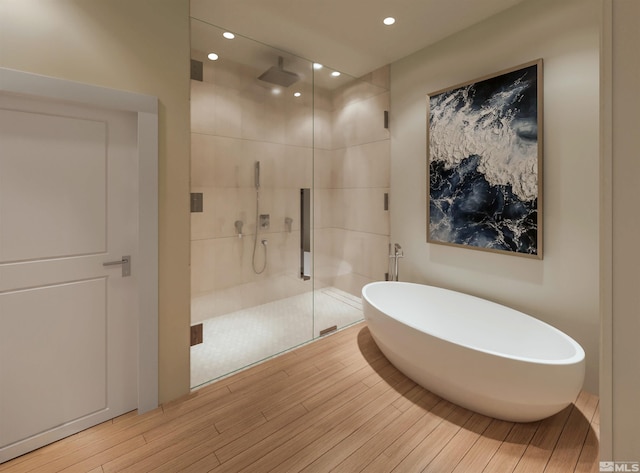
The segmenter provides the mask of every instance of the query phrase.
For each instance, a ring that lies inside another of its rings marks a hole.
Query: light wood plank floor
[[[456,406],[426,391],[401,374],[382,356],[365,325],[361,323],[213,384],[143,415],[130,413],[0,465],[0,472],[81,472],[100,473],[123,472],[299,472],[398,472],[473,473],[598,472],[598,397],[582,392],[573,405],[553,417],[537,423],[517,424],[491,419]]]

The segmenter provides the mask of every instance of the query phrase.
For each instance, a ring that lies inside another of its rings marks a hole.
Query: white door
[[[138,302],[136,268],[138,237],[138,195],[137,126],[135,113],[114,111],[0,93],[0,463],[11,458],[136,408],[138,401]],[[123,276],[121,265],[103,265],[123,258],[130,256],[131,276]]]

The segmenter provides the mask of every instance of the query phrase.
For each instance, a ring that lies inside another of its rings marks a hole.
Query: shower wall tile
[[[235,228],[235,220],[243,221],[243,234],[248,235],[253,234],[255,230],[255,190],[247,188],[194,187],[192,192],[203,192],[203,212],[191,214],[191,240],[237,236]]]
[[[249,159],[243,164],[242,151],[243,141],[237,138],[223,137],[204,134],[192,133],[191,164],[191,186],[218,186],[234,187],[242,185],[250,186],[253,173]]]
[[[296,86],[296,90],[302,93],[301,97],[294,97],[290,89],[278,95],[274,95],[270,85],[255,80],[261,71],[228,60],[221,63],[208,61],[201,52],[191,56],[204,62],[204,82],[192,81],[191,93],[192,111],[192,132],[309,147],[313,147],[313,101],[311,85],[301,83]]]
[[[292,231],[300,231],[300,188],[275,188],[273,189],[265,189],[260,192],[260,214],[270,214],[270,226],[269,230],[260,230],[260,233],[287,233],[287,229],[285,223],[286,218],[292,218]],[[255,201],[255,190],[252,194],[254,201]],[[255,215],[250,218],[255,220]],[[255,225],[249,227],[255,229]],[[255,202],[253,207],[255,213]]]
[[[388,235],[379,235],[368,233],[346,230],[336,232],[337,243],[344,248],[344,255],[346,263],[351,267],[353,273],[375,280],[381,280],[388,268]]]
[[[336,215],[340,220],[337,225],[338,227],[359,232],[366,232],[379,235],[389,235],[390,231],[389,222],[389,212],[384,210],[384,194],[390,191],[388,188],[351,188],[347,189],[338,189],[334,191],[335,195],[335,199],[334,203],[336,210]]]
[[[261,188],[273,187],[275,182],[276,174],[275,168],[277,161],[284,153],[284,145],[270,142],[251,140],[243,140],[239,162],[239,171],[243,177],[236,183],[239,186],[255,188],[255,162],[260,161],[260,184]]]
[[[264,141],[268,141],[276,143],[284,143],[285,139],[285,129],[286,125],[284,104],[280,97],[275,97],[269,90],[262,86],[256,84],[247,88],[244,92],[240,106],[242,111],[242,138],[247,140]]]
[[[215,130],[214,115],[208,112],[215,107],[215,87],[207,83],[191,80],[191,104],[190,111],[191,131],[198,133],[206,133]]]
[[[389,140],[389,130],[384,128],[384,110],[388,110],[389,98],[389,92],[386,92],[367,99],[347,103],[344,107],[334,110],[333,115],[333,143],[334,149],[377,141],[385,140]]]
[[[283,232],[274,233],[266,235],[268,242],[268,268],[267,275],[283,275],[294,278],[299,277],[300,267],[300,232],[296,231],[291,233]]]
[[[234,287],[251,287],[250,292],[242,296],[243,301],[251,305],[262,303],[274,295],[278,298],[297,294],[301,290],[275,289],[271,283],[274,277],[294,281],[293,287],[299,286],[300,208],[300,188],[312,188],[313,172],[313,99],[310,88],[299,88],[303,95],[295,99],[291,94],[276,96],[271,93],[271,87],[255,80],[261,71],[227,61],[223,64],[207,61],[202,53],[192,56],[204,62],[204,82],[192,81],[192,146],[191,183],[193,192],[203,192],[204,212],[191,215],[192,237],[192,289],[194,296],[205,296],[212,291],[234,293]],[[256,194],[254,176],[256,161],[260,161],[260,214],[270,214],[270,229],[258,232],[258,264],[263,253],[262,238],[267,240],[268,264],[264,274],[256,275],[251,267],[255,230]],[[237,219],[243,221],[243,238],[238,238],[234,224]],[[290,232],[285,223],[286,217],[292,220]]]
[[[381,277],[370,278],[356,273],[349,273],[347,274],[339,275],[332,281],[332,286],[336,288],[356,296],[361,297],[363,287],[369,283],[382,280]]]
[[[314,95],[314,136],[314,149],[332,150],[332,115],[333,107],[332,98],[333,92],[320,88],[316,88]]]
[[[291,146],[286,146],[283,151],[277,164],[279,170],[276,174],[276,178],[274,184],[275,187],[284,187],[309,188],[313,186],[313,172],[314,156],[313,149],[309,147]]]
[[[321,189],[315,189],[313,193],[314,199],[314,203],[313,207],[314,213],[314,228],[316,231],[319,229],[336,227],[340,221],[336,213],[335,198],[335,189]]]
[[[332,121],[332,110],[320,110],[316,109],[314,113],[314,121],[313,125],[314,129],[314,147],[317,149],[328,150],[332,149],[333,143],[332,134],[333,130]]]
[[[333,97],[335,93],[333,90],[329,90],[321,87],[315,87],[314,92],[314,108],[315,112],[322,111],[329,111],[333,110]]]
[[[389,130],[384,128],[384,111],[389,109],[388,77],[389,73],[387,67],[367,75],[362,81],[354,81],[333,92],[331,121],[332,131],[332,146],[331,169],[322,168],[322,184],[329,184],[325,193],[315,190],[320,202],[315,205],[320,218],[315,220],[324,226],[320,231],[316,230],[316,242],[314,246],[316,279],[320,278],[323,284],[330,284],[360,297],[361,286],[368,282],[382,279],[388,270],[389,214],[384,208],[384,194],[389,191],[390,173],[390,155]],[[327,215],[327,207],[332,209]]]
[[[254,79],[261,72],[239,64],[212,63],[199,53],[204,63],[204,82],[192,81],[192,158],[191,169],[192,191],[204,194],[204,212],[192,214],[192,284],[194,320],[205,315],[198,313],[199,302],[215,296],[215,312],[222,314],[311,290],[312,282],[302,282],[299,276],[300,217],[299,188],[313,188],[312,207],[315,230],[312,236],[315,286],[338,285],[358,296],[362,282],[382,278],[387,266],[388,213],[382,212],[382,195],[389,188],[389,132],[383,128],[382,111],[388,109],[388,70],[375,71],[359,81],[334,91],[316,89],[311,102],[311,90],[302,89],[303,97],[274,96],[268,88]],[[255,205],[254,168],[256,160],[261,162],[260,213],[271,215],[271,228],[258,234],[258,262],[262,261],[260,240],[267,239],[268,264],[264,274],[255,275],[251,263],[255,230]],[[244,221],[243,238],[235,236],[235,220]],[[291,233],[285,230],[286,217],[293,219]]]
[[[314,264],[314,286],[332,286],[335,279],[338,275],[351,273],[352,269],[346,261],[344,257],[344,246],[341,245],[342,241],[337,235],[343,231],[333,227],[328,227],[324,228],[316,228],[314,232],[315,237],[313,246]]]
[[[192,154],[191,177],[192,186],[247,187],[254,188],[255,162],[261,161],[261,187],[310,187],[312,178],[313,152],[311,148],[217,136],[192,133]]]
[[[191,58],[199,60],[203,63],[203,81],[222,87],[241,91],[253,80],[255,68],[226,59],[224,63],[211,61],[207,58],[207,53],[192,49],[191,52]]]
[[[300,294],[309,293],[309,306],[307,310],[300,310],[299,317],[312,317],[311,296],[311,282],[298,278],[294,279],[287,276],[276,276],[264,281],[248,282],[232,287],[211,292],[193,297],[191,301],[191,308],[192,324],[202,322],[212,317],[218,316]]]
[[[373,97],[388,93],[389,88],[381,86],[380,84],[374,83],[369,80],[355,80],[335,90],[332,97],[332,108],[335,110],[343,109],[354,103],[368,100]],[[375,78],[378,79],[385,74],[378,71]],[[369,74],[363,77],[369,79],[373,79],[373,74]]]
[[[286,95],[274,95],[270,90],[259,84],[255,84],[246,88],[243,92],[241,105],[242,109],[242,138],[250,140],[265,141],[301,146],[311,147],[313,136],[313,111],[311,102],[306,99],[298,100],[287,91]]]
[[[316,149],[314,153],[313,160],[314,171],[313,172],[313,183],[315,189],[329,189],[337,186],[338,179],[336,165],[335,167],[334,152],[327,150]]]
[[[360,297],[362,285],[375,280],[383,280],[385,274],[388,270],[388,235],[378,235],[335,228],[328,228],[316,230],[316,242],[314,246],[314,274],[318,285],[334,286]]]
[[[263,273],[258,275],[253,270],[252,261],[254,242],[254,237],[247,235],[242,238],[235,237],[192,240],[191,247],[192,297],[201,296],[208,293],[252,282],[257,283],[268,281],[271,277],[284,276],[295,279],[299,278],[300,258],[299,248],[300,236],[300,231],[260,233],[258,237],[256,256],[256,264],[258,268],[262,267],[264,255],[264,248],[260,240],[267,239],[267,267]]]
[[[197,240],[219,238],[237,237],[235,221],[243,221],[243,237],[252,237],[255,232],[256,225],[255,220],[256,201],[255,188],[235,188],[195,187],[191,191],[203,193],[203,212],[191,213],[191,240]],[[296,188],[267,188],[260,191],[260,214],[270,214],[270,230],[260,230],[260,234],[281,233],[289,233],[285,221],[286,217],[292,219],[291,232],[300,230],[300,190]]]
[[[191,250],[192,295],[198,295],[218,289],[234,286],[243,282],[242,277],[243,270],[242,263],[245,258],[245,248],[244,239],[230,238],[223,239],[209,239],[192,241]]]
[[[333,174],[336,178],[336,187],[354,188],[361,187],[390,187],[390,140],[383,140],[336,149],[333,153]]]
[[[209,83],[191,80],[191,131],[197,133],[202,133],[233,137],[241,137],[243,115],[240,108],[241,104],[241,98],[236,91],[214,85]]]
[[[292,96],[291,91],[288,90],[289,95],[285,101],[285,143],[308,148],[312,148],[314,143],[314,119],[313,104],[311,90],[311,85],[295,90],[302,90],[302,96],[298,98]]]

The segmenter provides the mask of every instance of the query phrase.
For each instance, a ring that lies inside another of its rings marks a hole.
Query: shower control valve
[[[243,224],[244,224],[242,220],[236,220],[234,224],[237,236],[240,238],[242,238],[243,234]]]

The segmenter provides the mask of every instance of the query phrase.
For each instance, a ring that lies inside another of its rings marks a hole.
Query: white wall
[[[401,262],[401,279],[447,287],[476,295],[514,307],[552,324],[571,335],[584,347],[587,354],[586,390],[598,393],[599,329],[599,46],[600,2],[596,0],[539,0],[524,3],[393,64],[391,86],[391,240],[404,246],[405,257]],[[544,177],[543,196],[544,260],[538,260],[426,243],[426,97],[429,93],[533,60],[538,58],[544,60]]]

